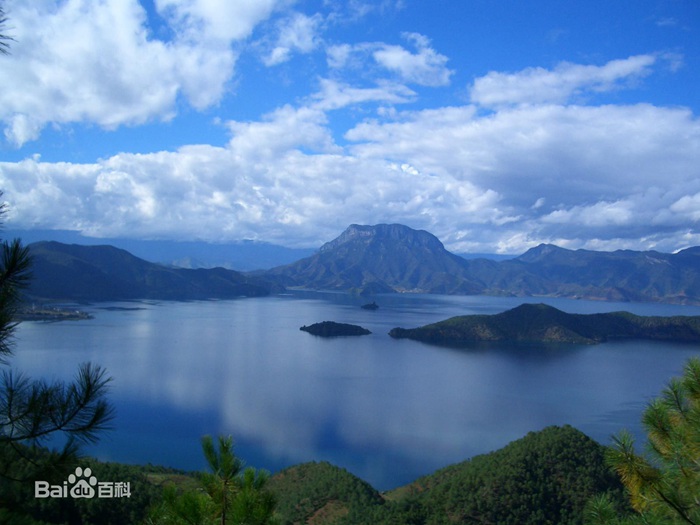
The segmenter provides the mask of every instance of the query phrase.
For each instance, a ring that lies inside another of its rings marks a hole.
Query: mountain
[[[484,288],[465,273],[466,260],[449,252],[437,238],[428,232],[397,224],[381,224],[376,226],[352,225],[336,239],[323,245],[316,254],[291,264],[273,269],[263,275],[277,280],[285,286],[299,286],[317,289],[346,290],[351,289],[365,293],[412,292],[451,294],[479,294]]]
[[[63,230],[3,230],[3,237],[8,239],[19,238],[26,244],[43,241],[57,241],[65,244],[94,245],[108,245],[123,249],[142,259],[160,264],[188,268],[209,268],[220,267],[241,271],[249,271],[272,268],[281,265],[290,263],[312,254],[314,250],[308,249],[290,248],[263,242],[248,240],[226,243],[213,243],[201,241],[181,241],[86,237],[75,231]]]
[[[524,304],[505,312],[493,315],[474,315],[460,316],[414,329],[393,328],[388,335],[397,338],[406,338],[438,344],[461,344],[473,342],[500,341],[590,344],[615,339],[645,339],[690,342],[700,342],[700,316],[675,316],[671,317],[639,316],[625,312],[589,314],[570,314],[544,304]]]
[[[111,246],[87,246],[63,244],[54,241],[33,243],[28,246],[33,260],[31,284],[26,293],[35,300],[101,301],[142,299],[187,300],[267,295],[280,288],[262,279],[222,268],[206,269],[189,269],[173,268],[148,262],[134,256],[128,252]]]
[[[380,224],[375,226],[352,225],[336,239],[325,244],[315,253],[295,262],[263,271],[244,273],[218,268],[189,270],[152,263],[112,246],[85,246],[52,242],[41,242],[30,245],[37,258],[32,294],[38,297],[89,300],[104,300],[137,298],[190,299],[264,294],[287,287],[352,291],[369,295],[380,293],[405,292],[473,295],[544,296],[623,301],[648,301],[684,304],[700,304],[700,247],[689,248],[674,254],[646,251],[619,250],[612,252],[569,250],[552,245],[540,245],[513,259],[499,260],[480,258],[467,260],[449,252],[437,238],[428,232],[397,224]],[[279,253],[273,248],[269,255],[277,260]]]
[[[399,224],[380,224],[374,226],[352,225],[336,239],[323,245],[318,252],[297,262],[269,270],[263,275],[284,285],[316,289],[349,290],[366,294],[396,292],[455,294],[476,294],[514,296],[549,296],[619,301],[647,301],[683,304],[700,304],[700,247],[690,248],[674,254],[646,251],[621,250],[610,252],[566,249],[549,244],[542,244],[515,258],[504,260],[480,258],[467,260],[449,252],[436,237],[425,231],[418,231]]]
[[[697,304],[700,300],[700,248],[691,248],[672,254],[650,251],[619,250],[611,252],[603,252],[587,250],[569,250],[551,245],[541,245],[530,250],[516,259],[500,263],[502,267],[517,270],[525,269],[530,278],[528,295],[540,294],[622,301],[653,301]],[[508,284],[511,291],[518,293],[512,282]]]
[[[583,511],[588,500],[597,494],[608,493],[616,503],[625,508],[625,497],[621,484],[605,465],[604,448],[581,432],[569,426],[548,428],[531,433],[499,450],[445,468],[403,487],[381,494],[345,470],[326,463],[309,463],[291,467],[272,476],[268,486],[278,499],[278,510],[282,523],[345,524],[377,525],[403,523],[490,523],[528,525],[556,524],[563,525],[583,524]]]

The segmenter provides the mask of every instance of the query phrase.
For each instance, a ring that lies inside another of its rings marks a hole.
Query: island
[[[458,316],[439,322],[412,329],[394,328],[388,333],[392,338],[407,338],[423,342],[450,345],[458,345],[479,342],[509,342],[595,344],[614,339],[643,339],[684,342],[700,342],[700,316],[638,316],[624,311],[607,313],[587,314],[569,314],[546,304],[524,304],[499,314]]]
[[[334,321],[325,321],[313,324],[309,326],[303,326],[299,329],[314,335],[324,337],[351,336],[368,335],[372,332],[360,326],[351,324],[332,322]]]
[[[367,310],[377,310],[379,307],[375,301],[373,301],[373,302],[362,305],[361,308]]]

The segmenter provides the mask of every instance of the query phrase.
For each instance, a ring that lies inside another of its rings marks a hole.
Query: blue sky
[[[74,230],[86,236],[227,242],[250,238],[294,247],[315,247],[337,236],[350,224],[401,223],[436,234],[453,252],[520,253],[544,241],[570,248],[676,250],[700,243],[700,4],[694,0],[575,1],[463,0],[306,1],[282,0],[4,0],[12,54],[0,57],[0,187],[9,206],[6,228]]]

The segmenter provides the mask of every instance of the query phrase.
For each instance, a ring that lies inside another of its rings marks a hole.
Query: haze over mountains
[[[111,300],[127,291],[128,298],[167,298],[171,299],[218,298],[271,293],[285,287],[350,291],[365,294],[404,292],[445,294],[475,294],[517,296],[549,296],[624,301],[650,301],[700,305],[700,247],[689,248],[675,254],[622,250],[611,252],[563,249],[553,245],[540,245],[513,259],[498,261],[484,258],[468,259],[450,253],[436,237],[429,233],[397,224],[380,224],[375,226],[351,225],[337,238],[323,245],[316,253],[292,263],[267,270],[245,274],[221,268],[192,270],[178,269],[146,262],[122,250],[104,246],[77,246],[53,242],[32,244],[31,248],[35,261],[35,278],[30,291],[34,296],[45,298],[91,300]]]

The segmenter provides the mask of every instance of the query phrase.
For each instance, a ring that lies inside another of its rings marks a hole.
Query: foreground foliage
[[[2,522],[31,519],[31,512],[22,503],[22,489],[37,480],[64,479],[70,469],[76,467],[80,444],[95,442],[108,425],[113,415],[112,405],[105,398],[110,379],[101,367],[88,363],[81,365],[73,381],[48,381],[32,378],[10,367],[18,312],[21,305],[21,291],[30,282],[32,261],[28,250],[18,239],[0,244],[0,377],[0,517]],[[0,205],[0,220],[6,211],[4,205]],[[45,449],[49,443],[53,448],[52,452]]]
[[[78,499],[70,498],[54,498],[38,499],[34,497],[34,481],[18,482],[0,481],[0,523],[16,525],[66,524],[77,525],[120,525],[141,523],[146,515],[146,509],[161,497],[161,489],[151,480],[152,470],[148,467],[101,462],[90,458],[82,458],[78,462],[81,467],[90,468],[93,475],[100,481],[117,481],[130,484],[130,497],[108,499],[104,498]],[[0,459],[6,462],[14,461],[13,470],[20,475],[32,472],[26,463],[11,455],[7,457],[0,454]],[[53,484],[61,485],[67,475],[54,473],[45,480]],[[50,455],[45,449],[42,455]]]
[[[619,517],[612,503],[604,498],[592,502],[588,510],[588,522],[592,524],[643,523],[676,524],[700,524],[700,359],[694,357],[686,364],[682,378],[671,380],[661,396],[650,403],[643,415],[642,422],[648,436],[647,453],[642,456],[635,451],[633,437],[625,431],[614,438],[614,445],[609,450],[607,456],[608,463],[620,476],[636,514],[628,517]]]
[[[202,447],[210,472],[204,472],[196,475],[201,487],[187,490],[179,490],[172,485],[165,487],[162,500],[152,508],[146,521],[146,525],[211,525],[215,524],[252,525],[273,525],[277,523],[274,515],[276,502],[273,494],[266,489],[268,474],[264,471],[256,471],[253,467],[244,468],[241,460],[234,455],[232,437],[218,437],[218,449],[210,435],[202,438]]]

